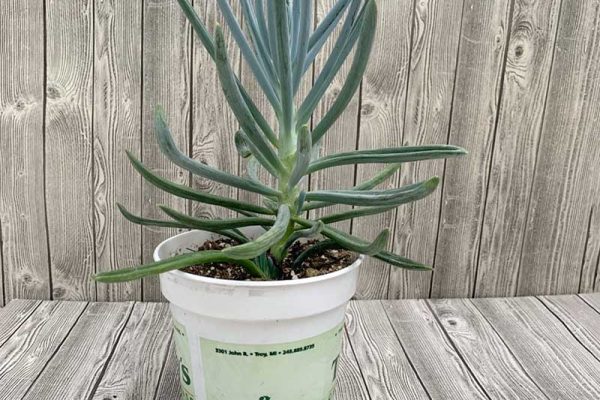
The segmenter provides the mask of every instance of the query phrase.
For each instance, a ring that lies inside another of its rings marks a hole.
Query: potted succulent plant
[[[426,266],[386,251],[389,234],[387,228],[369,242],[331,227],[332,223],[381,213],[422,198],[436,190],[439,178],[385,191],[375,188],[398,171],[401,163],[466,155],[460,147],[439,145],[362,150],[320,157],[319,147],[324,135],[345,109],[358,88],[367,65],[375,35],[377,16],[375,0],[339,0],[313,31],[312,0],[241,0],[246,31],[235,17],[228,0],[216,0],[231,32],[277,117],[277,127],[270,126],[230,66],[222,29],[218,25],[213,38],[187,0],[178,1],[207,51],[215,61],[225,96],[241,127],[234,137],[239,154],[247,160],[247,176],[232,175],[190,158],[176,147],[162,111],[156,113],[156,135],[162,151],[172,162],[191,173],[237,189],[262,195],[262,203],[256,204],[206,193],[161,178],[128,153],[133,166],[148,182],[175,196],[236,211],[237,218],[210,220],[193,217],[162,206],[168,220],[151,220],[136,216],[119,206],[125,217],[138,224],[191,229],[158,245],[152,264],[98,274],[94,278],[100,282],[122,282],[160,273],[161,290],[171,304],[177,352],[181,368],[181,379],[184,399],[267,400],[326,400],[332,397],[346,305],[355,292],[359,266],[365,254],[401,268],[427,270]],[[305,176],[327,168],[366,163],[388,164],[380,173],[350,189],[309,191],[305,187]],[[353,61],[343,87],[326,114],[309,129],[312,114],[341,67],[354,49]],[[335,28],[341,33],[308,95],[301,100],[297,94],[301,81]],[[338,204],[354,206],[350,211],[333,213],[311,221],[306,212]],[[276,187],[268,186],[257,177],[261,168],[276,178]]]

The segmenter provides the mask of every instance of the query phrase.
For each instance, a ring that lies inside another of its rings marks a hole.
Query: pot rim
[[[308,285],[324,281],[331,280],[351,272],[359,267],[365,259],[365,255],[360,254],[358,258],[350,265],[338,271],[315,277],[293,280],[271,281],[244,281],[230,280],[206,277],[187,273],[180,270],[175,270],[164,273],[171,274],[179,278],[198,283],[223,286],[255,289],[273,288],[291,286],[295,286]],[[160,243],[155,249],[153,255],[154,260],[162,260],[159,256],[160,249],[168,243],[179,238],[203,232],[211,235],[214,233],[201,230],[191,230],[176,235],[169,238]]]

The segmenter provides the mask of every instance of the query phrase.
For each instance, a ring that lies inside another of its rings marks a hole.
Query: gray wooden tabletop
[[[483,299],[376,301],[355,301],[350,304],[342,360],[339,365],[337,400],[409,399],[600,399],[600,294],[574,296]],[[0,399],[71,400],[179,399],[179,383],[167,305],[155,303],[99,303],[14,300],[0,311]]]

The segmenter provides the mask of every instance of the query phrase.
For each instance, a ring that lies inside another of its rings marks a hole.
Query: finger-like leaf
[[[321,217],[319,220],[327,224],[331,224],[337,222],[348,220],[361,217],[380,214],[398,207],[398,205],[391,206],[369,207],[354,208],[354,209]]]
[[[399,171],[401,167],[401,163],[397,163],[388,166],[382,170],[370,179],[364,182],[353,187],[353,190],[371,190],[378,186],[394,175],[395,173]]]
[[[298,135],[296,157],[296,161],[289,179],[288,188],[290,189],[294,188],[307,173],[311,161],[312,153],[312,139],[311,134],[307,125],[304,125],[300,130]]]
[[[309,172],[313,173],[320,170],[328,168],[346,165],[352,165],[370,163],[402,163],[447,158],[461,156],[467,154],[466,150],[457,146],[447,145],[433,145],[429,146],[411,146],[369,150],[362,150],[336,154],[324,157],[312,162],[309,168]]]
[[[304,74],[304,69],[303,67],[305,62],[309,44],[309,37],[311,32],[312,14],[313,1],[294,1],[294,7],[298,4],[301,8],[298,12],[299,14],[296,21],[297,31],[297,36],[294,42],[293,61],[294,59],[293,74],[293,92],[297,93]]]
[[[284,246],[285,249],[289,248],[292,244],[301,239],[306,238],[310,238],[315,237],[321,233],[325,225],[322,221],[317,221],[312,227],[305,229],[297,230],[291,235],[287,241]]]
[[[178,3],[200,39],[202,43],[210,55],[214,58],[215,50],[214,40],[209,33],[204,24],[199,17],[193,7],[189,0],[178,0]]]
[[[253,261],[236,259],[227,256],[221,251],[202,251],[176,256],[165,260],[131,268],[123,269],[100,273],[94,276],[95,281],[103,283],[110,283],[125,282],[184,268],[195,265],[223,262],[231,263],[240,265],[246,269],[249,273],[258,278],[265,279],[269,279],[257,266]]]
[[[308,43],[309,49],[308,55],[302,67],[305,70],[307,66],[312,63],[338,24],[351,1],[351,0],[338,0],[334,6],[329,11],[325,17],[320,23],[312,34]],[[355,3],[359,3],[363,0],[352,0]]]
[[[120,204],[116,203],[119,210],[127,220],[135,224],[147,226],[157,226],[165,228],[170,228],[197,229],[196,227],[177,221],[166,221],[153,219],[143,218],[133,214]],[[248,238],[242,233],[238,231],[214,229],[204,229],[204,230],[228,237],[240,243],[244,243],[248,242]]]
[[[268,47],[268,45],[264,40],[262,36],[255,10],[251,4],[251,0],[242,0],[241,3],[248,32],[263,66],[270,75],[274,85],[278,82],[274,67]]]
[[[366,13],[361,13],[354,22],[350,16],[346,20],[344,30],[350,25],[349,34],[341,34],[336,43],[328,59],[318,77],[316,81],[298,110],[297,115],[298,124],[301,125],[307,122],[325,93],[347,58],[362,32],[365,19]],[[313,135],[313,142],[318,142]]]
[[[292,66],[290,43],[290,32],[287,1],[278,0],[270,2],[270,7],[274,7],[275,22],[275,37],[277,49],[275,65],[278,72],[280,85],[281,111],[280,119],[282,125],[280,129],[280,141],[281,147],[287,151],[296,143],[290,143],[293,138],[293,134],[292,130],[294,111],[294,102]]]
[[[408,259],[392,253],[388,251],[383,250],[371,257],[373,257],[401,268],[419,271],[427,271],[431,270],[431,267],[425,265]],[[330,227],[326,226],[322,233],[325,236],[340,243],[341,246],[347,248],[352,249],[343,245],[342,242],[352,246],[365,246],[370,243],[356,237]],[[307,227],[312,225],[312,222],[302,218],[296,217],[293,220],[302,225]]]
[[[224,207],[236,211],[247,211],[262,214],[273,215],[272,211],[266,208],[240,201],[210,194],[198,191],[186,186],[169,181],[155,174],[147,168],[129,152],[126,152],[134,168],[141,174],[144,179],[156,187],[179,197],[204,203]]]
[[[347,107],[360,85],[370,57],[374,41],[377,23],[377,10],[375,0],[369,0],[365,6],[364,19],[352,64],[346,80],[340,92],[336,98],[333,104],[318,124],[313,132],[313,142],[318,142],[329,129]]]
[[[237,131],[234,136],[234,140],[236,148],[236,149],[242,158],[248,158],[252,156],[252,153],[249,146],[244,137],[244,136],[241,131]]]
[[[293,262],[293,266],[296,268],[302,266],[302,263],[315,254],[322,254],[326,250],[340,248],[342,247],[334,240],[322,240],[309,247],[305,250],[299,255],[297,257]]]
[[[409,259],[387,251],[383,251],[373,256],[375,258],[400,268],[418,271],[430,271],[431,267],[424,264],[413,261]]]
[[[254,3],[255,7],[254,7],[258,29],[262,38],[262,41],[267,45],[269,45],[269,35],[267,25],[267,18],[265,14],[264,0],[255,0]],[[266,47],[270,50],[269,46]]]
[[[230,257],[237,259],[251,259],[257,257],[272,247],[283,238],[288,228],[291,216],[290,208],[286,205],[282,205],[279,209],[277,217],[272,227],[262,235],[250,242],[242,245],[228,248],[223,250],[223,253]]]
[[[179,222],[193,227],[195,229],[206,230],[211,232],[242,228],[252,226],[265,226],[272,225],[274,221],[266,218],[250,217],[227,219],[220,219],[212,220],[196,218],[180,212],[161,204],[160,209],[170,217]]]
[[[381,232],[374,241],[370,243],[339,230],[328,225],[325,225],[322,230],[322,234],[338,243],[341,247],[366,255],[373,255],[377,254],[383,250],[388,243],[390,231],[387,229]],[[306,227],[311,227],[316,223],[299,217],[294,217],[293,220],[299,224]]]
[[[162,109],[157,109],[155,120],[157,139],[162,152],[175,164],[187,170],[193,174],[201,176],[220,183],[240,189],[268,196],[278,196],[279,192],[262,184],[218,170],[208,165],[193,159],[184,154],[177,148],[167,124]]]
[[[261,88],[274,109],[277,110],[281,107],[281,102],[274,88],[274,81],[269,78],[264,67],[259,61],[247,40],[229,4],[228,0],[217,0],[219,7],[244,58],[248,64]]]
[[[286,170],[281,162],[263,135],[259,130],[238,88],[235,77],[228,60],[225,41],[222,29],[218,26],[216,32],[216,62],[222,87],[226,98],[230,106],[248,139],[248,144],[251,146],[252,152],[261,162],[265,162],[264,167],[276,176]]]
[[[128,211],[125,207],[117,203],[119,210],[125,218],[131,222],[139,225],[150,226],[190,229],[196,229],[195,227],[181,222],[149,219],[137,216]],[[213,230],[205,229],[205,230],[225,236],[235,240],[241,243],[245,243],[249,240],[241,233],[227,230]]]
[[[353,240],[341,231],[326,225],[322,232],[324,236],[328,237],[333,240],[334,240],[343,247],[349,250],[362,254],[372,256],[384,250],[388,242],[390,233],[389,229],[386,229],[377,236],[374,241],[370,243],[358,240]]]
[[[356,191],[351,190],[329,191],[317,191],[307,193],[307,201],[323,201],[328,203],[352,205],[357,206],[395,206],[424,198],[435,190],[439,183],[439,178],[435,177],[426,181],[396,189],[384,190]]]
[[[188,0],[178,0],[179,3],[186,16],[213,60],[216,58],[216,48],[214,39],[208,32],[205,26]],[[272,129],[252,99],[247,93],[236,77],[236,83],[245,103],[257,124],[274,146],[277,146],[277,139]]]
[[[352,190],[362,191],[367,190],[373,189],[382,183],[396,173],[400,168],[402,164],[393,164],[385,168],[378,173],[370,179],[364,182],[353,187]],[[326,207],[332,205],[331,203],[319,202],[312,202],[303,207],[303,211],[307,211]]]

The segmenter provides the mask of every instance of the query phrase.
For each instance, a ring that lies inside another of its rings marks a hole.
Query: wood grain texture
[[[85,302],[43,302],[40,306],[0,350],[0,399],[10,400],[21,399],[54,355],[87,305]]]
[[[31,315],[39,306],[42,302],[31,300],[13,300],[0,310],[0,348]]]
[[[94,300],[96,296],[96,288],[91,276],[95,271],[95,257],[93,209],[93,157],[92,153],[93,139],[93,116],[94,16],[92,0],[76,0],[58,1],[46,0],[47,101],[45,121],[46,193],[53,299]]]
[[[583,294],[579,295],[583,300],[593,308],[600,312],[600,293],[594,293],[592,294]]]
[[[171,320],[168,306],[164,304],[152,303],[136,303],[112,356],[94,393],[92,399],[96,400],[115,399],[152,399],[158,386],[161,371],[165,362],[171,334]]]
[[[350,341],[368,388],[371,398],[378,399],[428,399],[428,396],[404,351],[401,344],[388,319],[382,305],[379,301],[352,302],[348,308],[347,328]]]
[[[600,362],[574,338],[564,325],[536,298],[520,298],[516,299],[475,299],[473,302],[494,328],[528,374],[545,392],[550,399],[567,399],[598,398],[600,390]]]
[[[600,4],[596,1],[582,1],[562,7],[556,42],[556,51],[543,128],[534,178],[520,265],[520,271],[517,295],[575,293],[579,287],[590,212],[594,206],[598,207],[599,188],[598,173],[600,166],[600,152],[587,150],[599,146],[596,124],[600,115],[600,110],[597,106],[600,100]]]
[[[335,399],[340,400],[370,400],[371,398],[368,393],[360,366],[355,356],[347,331],[345,330],[341,354],[338,364],[335,393]]]
[[[178,399],[181,393],[179,363],[176,356],[175,343],[171,338],[169,345],[167,356],[160,377],[160,379],[154,399],[157,400],[169,400]]]
[[[177,167],[162,155],[155,138],[154,123],[154,113],[157,106],[163,106],[169,125],[177,145],[185,152],[189,145],[190,110],[191,32],[189,25],[176,0],[144,0],[143,19],[143,82],[142,131],[142,161],[149,168],[163,177],[182,184],[189,184],[189,173]],[[157,205],[165,204],[181,211],[188,211],[188,201],[167,194],[143,181],[142,186],[142,210],[145,217],[162,219],[166,218]],[[155,247],[162,241],[176,233],[177,230],[153,227],[142,227],[142,258],[144,262],[150,262]],[[157,277],[143,279],[143,301],[162,300]]]
[[[427,392],[432,399],[484,399],[488,398],[455,349],[424,300],[406,300],[401,302],[383,301],[383,306],[389,317],[392,325],[408,357],[411,361]]]
[[[125,219],[117,210],[116,203],[122,203],[129,210],[139,215],[141,204],[140,177],[130,164],[124,150],[132,152],[136,157],[140,157],[141,131],[141,81],[142,1],[130,1],[106,0],[95,2],[95,9],[94,146],[94,222],[97,271],[107,271],[140,264],[141,228]],[[141,281],[123,284],[97,284],[97,299],[104,301],[141,300]]]
[[[561,320],[574,337],[594,355],[600,361],[600,313],[579,297],[574,295],[563,296],[539,297],[544,304],[555,316]]]
[[[358,148],[363,149],[394,147],[401,146],[403,130],[408,77],[410,68],[411,41],[413,14],[413,0],[401,0],[378,2],[378,26],[370,62],[363,78],[361,97],[360,126]],[[390,272],[390,265],[369,257],[361,267],[357,299],[378,299],[387,298]],[[372,241],[384,228],[393,228],[393,224],[395,212],[389,212],[365,219],[353,226],[352,234]],[[369,180],[381,167],[376,165],[362,165],[357,167],[357,182]],[[381,185],[382,189],[396,187],[398,177],[394,177],[385,185]]]
[[[95,385],[100,378],[133,308],[133,303],[90,303],[66,339],[23,398],[23,400],[34,399],[87,399],[92,395]]]
[[[579,284],[579,293],[588,293],[596,291],[600,291],[600,278],[599,274],[600,264],[600,206],[593,206],[590,212],[589,222],[587,231],[586,240],[581,277]]]
[[[3,1],[0,13],[0,91],[0,235],[3,276],[0,292],[8,303],[13,298],[34,298],[45,299],[50,297],[49,268],[44,187],[44,13],[43,2],[25,2],[16,0]]]
[[[234,134],[239,129],[237,121],[229,108],[222,91],[215,65],[197,36],[193,34],[192,90],[191,143],[191,154],[195,159],[221,170],[238,175],[239,163],[234,142]],[[216,24],[226,25],[215,1],[207,0],[195,0],[194,5],[199,15],[205,23],[209,32],[214,32]],[[225,197],[237,198],[237,189],[208,180],[194,175],[192,182],[193,186],[198,189]],[[192,202],[191,211],[194,215],[205,218],[226,217],[233,217],[235,213],[219,207]],[[227,29],[226,36],[230,59],[233,65],[240,65],[240,53]],[[240,16],[239,4],[231,4],[234,11]]]
[[[323,138],[321,144],[321,155],[327,155],[356,150],[359,120],[360,89],[354,96],[344,112]],[[310,190],[341,189],[351,188],[355,182],[355,166],[349,165],[320,171],[310,176]],[[333,81],[313,115],[313,126],[316,126],[333,104],[345,82],[348,70],[353,58],[351,53],[339,74]],[[316,59],[314,65],[314,71],[308,71],[307,76],[314,72],[315,80],[321,72],[339,35],[339,31],[334,31],[331,37],[323,48],[322,52]],[[336,2],[332,0],[316,0],[316,24],[320,23],[326,14]],[[350,206],[337,205],[316,210],[309,214],[311,218],[317,218],[340,211],[352,209]],[[335,227],[349,233],[351,226],[351,220],[334,224]]]
[[[518,269],[528,202],[531,190],[538,146],[548,89],[561,1],[539,1],[517,0],[514,7],[504,75],[504,84],[500,108],[484,215],[475,293],[475,297],[512,296],[516,291]]]
[[[492,327],[472,303],[468,300],[433,300],[429,302],[444,329],[478,381],[491,399],[549,399],[546,395],[542,392],[528,376]]]
[[[412,52],[403,140],[403,145],[416,145],[443,144],[447,142],[455,75],[462,16],[462,0],[452,2],[436,0],[415,1],[414,28],[412,42]],[[441,188],[422,201],[403,205],[398,209],[395,222],[394,247],[395,252],[420,262],[433,265],[441,196]],[[432,274],[427,272],[417,273],[397,268],[391,268],[388,298],[429,298]],[[399,180],[402,185],[423,181],[435,176],[444,176],[444,161],[437,160],[403,164]]]
[[[509,28],[510,0],[485,1],[465,0],[456,80],[449,137],[449,143],[467,148],[469,156],[458,160],[447,161],[443,187],[440,227],[438,236],[431,293],[431,297],[471,297],[473,290],[477,263],[480,234],[495,129],[501,86],[503,66]]]

